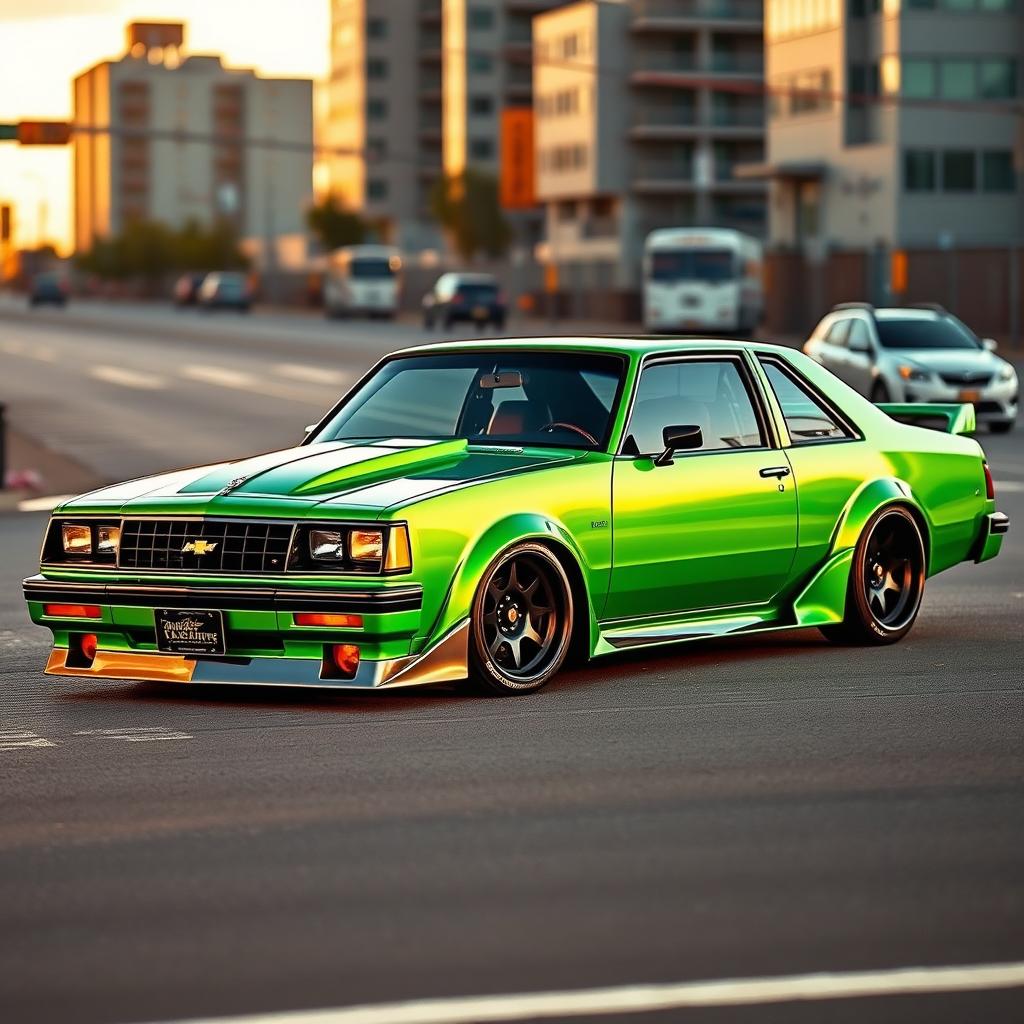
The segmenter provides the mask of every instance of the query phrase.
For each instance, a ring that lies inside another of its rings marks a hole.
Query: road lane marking
[[[0,731],[0,751],[7,751],[19,749],[55,747],[55,743],[39,736],[35,733],[27,730],[12,730],[8,731]]]
[[[996,489],[997,495],[1000,493],[1017,493],[1024,492],[1024,483],[1006,480],[1001,480],[996,483]]]
[[[100,365],[91,368],[89,372],[92,377],[99,380],[125,387],[143,390],[159,390],[165,388],[165,383],[163,379],[152,374],[135,371],[120,367]]]
[[[275,370],[282,375],[296,380],[318,384],[326,384],[341,385],[350,379],[349,375],[339,371],[301,364],[285,364],[276,364]]]
[[[1024,961],[999,964],[905,968],[870,971],[844,972],[610,987],[584,990],[422,1000],[318,1010],[189,1019],[186,1024],[469,1024],[662,1011],[680,1008],[748,1005],[1000,989],[1024,986]]]
[[[175,729],[160,727],[126,727],[122,728],[83,730],[74,732],[74,736],[92,736],[100,738],[130,742],[143,742],[173,740],[189,740],[195,738],[191,735]]]
[[[44,345],[29,346],[27,343],[15,340],[5,340],[0,343],[0,350],[11,355],[18,355],[44,362],[53,363],[57,361],[57,353],[51,348]]]
[[[184,377],[203,383],[238,390],[246,393],[257,394],[289,400],[306,404],[319,402],[322,398],[312,388],[274,382],[243,371],[212,365],[193,365],[185,366],[182,372]],[[332,401],[338,396],[331,389],[328,395]]]
[[[23,499],[18,504],[18,510],[22,512],[27,512],[50,511],[58,505],[76,496],[71,494],[62,494]]]

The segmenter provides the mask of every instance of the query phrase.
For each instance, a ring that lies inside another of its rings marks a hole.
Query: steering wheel
[[[552,421],[541,427],[539,432],[551,432],[557,429],[569,430],[578,434],[596,447],[598,446],[598,441],[593,435],[583,428],[573,423],[558,421]]]

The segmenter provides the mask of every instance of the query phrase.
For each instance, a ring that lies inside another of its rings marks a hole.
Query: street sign
[[[17,126],[17,140],[20,145],[65,145],[70,141],[71,133],[70,123],[57,121],[20,121]]]
[[[508,107],[501,112],[501,160],[500,193],[501,206],[505,209],[527,209],[536,206],[534,136],[533,109],[524,107]]]

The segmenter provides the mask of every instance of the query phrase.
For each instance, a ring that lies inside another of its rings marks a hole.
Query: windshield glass
[[[476,282],[464,282],[457,285],[455,294],[468,302],[478,302],[487,303],[496,301],[498,289],[495,284]]]
[[[966,326],[949,317],[921,318],[900,317],[888,318],[878,317],[876,322],[880,342],[884,347],[892,349],[964,349],[977,350],[981,347],[972,333]]]
[[[394,274],[389,260],[385,258],[369,257],[363,257],[350,261],[349,272],[351,277],[363,279],[372,278],[392,278]]]
[[[463,437],[475,443],[518,444],[594,449],[606,447],[624,368],[621,357],[579,353],[511,351],[443,354],[396,358],[384,364],[349,400],[316,437],[317,441],[396,438],[443,440]]]
[[[715,282],[726,282],[736,278],[736,261],[732,251],[725,249],[687,249],[670,251],[655,251],[650,254],[650,280],[664,283],[686,281]]]

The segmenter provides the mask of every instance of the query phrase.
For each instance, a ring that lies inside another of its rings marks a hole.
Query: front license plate
[[[959,396],[961,402],[975,402],[979,400],[980,396],[980,390],[961,390]]]
[[[155,621],[157,649],[162,652],[181,654],[200,654],[221,655],[225,653],[225,634],[222,611],[217,610],[172,609],[155,609]]]

